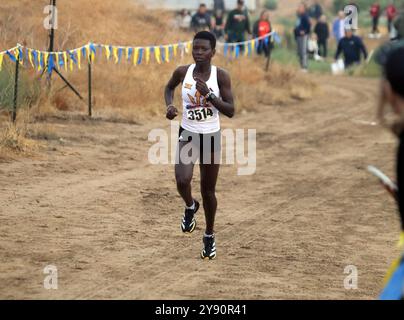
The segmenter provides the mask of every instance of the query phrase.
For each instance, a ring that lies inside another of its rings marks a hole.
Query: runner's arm
[[[235,112],[234,99],[231,86],[231,80],[229,74],[222,69],[218,69],[218,81],[221,95],[221,99],[217,97],[211,102],[213,106],[217,109],[223,114],[230,118],[234,116]]]
[[[176,88],[183,80],[185,76],[187,68],[189,67],[185,66],[181,66],[175,70],[167,85],[166,84],[164,95],[167,109],[167,113],[166,116],[169,120],[173,120],[178,114],[178,112],[177,108],[173,105],[174,97],[174,93]]]

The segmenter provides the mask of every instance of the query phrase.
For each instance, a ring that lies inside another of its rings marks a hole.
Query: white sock
[[[191,207],[184,206],[187,208],[185,209],[191,210],[189,209],[194,210],[195,208],[195,201],[193,201],[193,203]]]
[[[205,233],[204,236],[206,238],[214,238],[214,234],[208,235]]]

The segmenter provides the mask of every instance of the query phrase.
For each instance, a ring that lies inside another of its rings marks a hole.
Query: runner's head
[[[404,46],[395,49],[390,52],[383,67],[384,75],[385,80],[383,88],[385,97],[387,101],[392,107],[395,113],[400,115],[404,115]]]
[[[194,59],[196,63],[209,63],[215,54],[216,50],[216,38],[211,32],[207,31],[201,31],[196,34],[193,41],[193,47],[192,54]]]

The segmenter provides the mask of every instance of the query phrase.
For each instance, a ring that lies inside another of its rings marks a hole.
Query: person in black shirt
[[[368,54],[365,46],[361,38],[353,34],[353,30],[349,29],[345,29],[345,36],[339,42],[337,51],[335,57],[336,61],[342,53],[344,56],[345,67],[349,67],[355,64],[359,64],[361,61],[361,53],[363,53],[365,59],[367,59]]]
[[[391,106],[395,114],[398,116],[399,120],[393,124],[391,128],[395,135],[396,134],[400,141],[397,154],[397,172],[398,190],[397,197],[403,231],[404,233],[404,45],[392,49],[388,54],[383,66],[384,76],[381,87],[381,96],[379,112],[379,117],[382,124],[386,124],[383,117],[385,105],[387,104]]]
[[[322,15],[319,21],[316,25],[314,31],[317,36],[317,39],[319,51],[319,55],[323,57],[327,57],[327,50],[328,46],[327,44],[330,33],[329,31],[329,27],[326,21],[326,16]]]
[[[208,31],[210,30],[212,25],[211,22],[211,18],[207,11],[207,8],[205,4],[201,4],[199,7],[198,11],[193,16],[191,22],[191,26],[192,30],[196,33],[200,31]]]
[[[382,124],[386,125],[383,115],[386,104],[391,106],[398,119],[390,128],[399,139],[397,154],[396,170],[398,191],[391,192],[396,195],[401,221],[401,229],[400,244],[403,245],[404,235],[404,45],[397,47],[393,47],[385,56],[385,61],[381,62],[383,66],[383,78],[381,84],[381,90],[379,110],[379,117]],[[404,277],[403,273],[404,263],[404,255],[401,255],[392,266],[388,273],[388,281],[380,296],[381,300],[393,300],[404,299]]]

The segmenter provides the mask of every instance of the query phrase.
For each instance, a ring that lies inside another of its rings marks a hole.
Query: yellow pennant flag
[[[244,56],[248,56],[249,52],[249,43],[246,43],[244,49]]]
[[[150,47],[148,47],[144,50],[146,51],[145,53],[146,57],[145,55],[146,63],[148,64],[150,60]]]
[[[165,62],[170,62],[170,53],[169,46],[166,46],[165,49]]]
[[[45,68],[48,64],[48,62],[49,54],[50,53],[46,52],[44,54],[44,62]]]
[[[59,54],[60,53],[57,53],[55,54],[56,58],[56,63],[58,69],[60,65],[59,57],[60,59]]]
[[[0,72],[2,70],[2,66],[4,55],[4,53],[1,53],[0,56]]]
[[[70,58],[70,71],[73,71],[74,62],[71,56]]]
[[[134,65],[137,65],[139,54],[139,48],[134,48],[134,57],[133,59]]]
[[[251,47],[253,53],[255,49],[255,41],[251,41]]]
[[[33,60],[32,49],[29,49],[28,51],[28,55],[29,61],[33,69],[35,66]]]
[[[186,53],[189,53],[190,52],[192,47],[192,43],[190,42],[189,41],[186,45]]]
[[[178,44],[174,44],[173,47],[173,54],[175,58],[177,56]]]
[[[41,71],[42,67],[41,66],[41,59],[43,59],[42,53],[40,51],[36,51],[37,53],[37,55],[38,69],[36,70]]]
[[[68,65],[67,53],[65,52],[63,52],[64,66],[66,72],[67,70],[67,66],[68,68],[67,63]]]
[[[117,64],[119,60],[118,53],[118,49],[117,47],[113,47],[113,55],[115,59],[115,63]]]
[[[76,49],[77,57],[77,61],[79,70],[81,70],[81,51],[79,48],[77,51]]]
[[[104,46],[104,47],[106,51],[106,56],[108,60],[110,59],[111,55],[111,51],[109,46]]]
[[[157,64],[161,64],[161,51],[159,47],[155,47],[154,49],[156,61],[159,63]]]
[[[125,52],[126,60],[130,59],[129,58],[129,47],[126,47]]]

